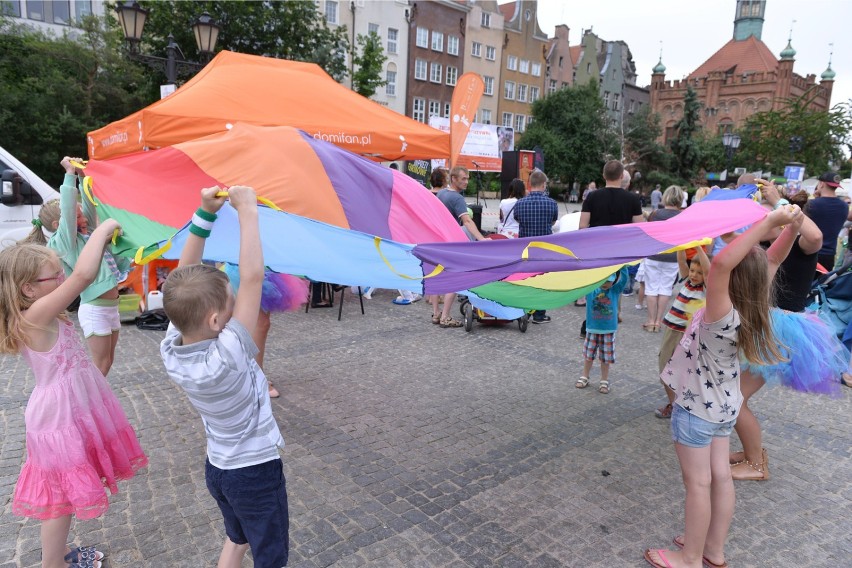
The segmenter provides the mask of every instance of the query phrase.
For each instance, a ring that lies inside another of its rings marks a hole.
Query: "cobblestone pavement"
[[[654,376],[660,334],[642,332],[643,313],[626,297],[610,395],[573,388],[581,366],[578,330],[584,311],[573,306],[551,311],[552,324],[531,326],[523,335],[515,324],[497,327],[475,324],[472,333],[431,325],[425,304],[393,306],[396,291],[382,290],[365,303],[366,316],[348,293],[341,322],[336,308],[275,315],[267,352],[267,371],[283,395],[272,404],[288,446],[284,449],[291,519],[291,563],[295,567],[643,566],[642,549],[667,546],[682,529],[684,493],[666,422],[652,414],[664,398]],[[110,380],[150,457],[150,466],[121,487],[105,517],[73,524],[71,539],[78,543],[99,543],[108,554],[108,568],[215,566],[223,537],[220,515],[204,484],[204,438],[201,422],[179,390],[166,378],[157,351],[163,333],[124,327]],[[772,467],[770,482],[737,482],[737,508],[727,551],[731,566],[782,567],[850,566],[852,503],[852,434],[849,429],[852,389],[837,400],[767,389],[754,399],[754,409],[762,423]],[[0,568],[39,566],[39,523],[12,517],[10,499],[24,453],[23,411],[33,380],[21,358],[0,356],[0,504]]]

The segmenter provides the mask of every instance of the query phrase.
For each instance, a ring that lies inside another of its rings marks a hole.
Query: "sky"
[[[638,73],[637,84],[646,88],[650,83],[651,71],[658,61],[662,46],[662,62],[666,67],[666,80],[683,79],[732,38],[736,0],[609,0],[605,2],[570,2],[566,0],[538,0],[538,22],[543,32],[553,38],[555,25],[564,24],[570,28],[570,45],[579,45],[583,30],[591,27],[598,36],[607,41],[622,40],[629,45]],[[803,76],[814,73],[818,78],[826,68],[832,51],[831,65],[836,74],[831,101],[832,105],[852,99],[852,27],[852,0],[767,0],[761,39],[777,57],[785,47],[792,27],[792,44],[797,53],[793,72]]]

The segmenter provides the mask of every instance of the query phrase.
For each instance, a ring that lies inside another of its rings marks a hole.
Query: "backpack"
[[[849,267],[844,266],[820,279],[811,292],[815,303],[808,308],[809,311],[816,311],[821,318],[834,330],[838,338],[842,338],[852,320],[852,272],[848,271]]]
[[[166,331],[170,321],[164,310],[160,308],[143,312],[135,318],[135,324],[139,330],[146,330]]]

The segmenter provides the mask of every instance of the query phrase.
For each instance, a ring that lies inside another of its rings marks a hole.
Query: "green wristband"
[[[774,206],[774,209],[777,209],[786,205],[788,205],[791,203],[786,199],[782,198],[778,200]]]
[[[202,208],[198,208],[195,214],[199,216],[203,220],[211,222],[215,222],[218,216],[214,213],[207,212]]]
[[[189,231],[193,234],[202,238],[208,238],[212,232],[210,230],[204,229],[198,226],[193,223],[191,223],[189,227]]]

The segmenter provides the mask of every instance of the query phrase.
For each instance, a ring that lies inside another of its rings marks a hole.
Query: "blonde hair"
[[[59,222],[61,212],[59,199],[54,199],[46,202],[42,205],[37,218],[38,224],[34,222],[35,228],[20,242],[33,244],[44,245],[47,243],[47,238],[42,229],[43,227],[52,232],[54,225]]]
[[[22,287],[26,284],[35,281],[43,267],[52,260],[58,263],[56,254],[45,246],[31,243],[20,243],[0,251],[0,353],[17,353],[25,342],[27,336],[23,331],[24,326],[30,326],[23,317],[23,312],[31,307],[36,300],[23,295]]]
[[[223,310],[227,303],[227,295],[229,288],[228,276],[222,271],[210,266],[199,264],[177,268],[170,273],[163,286],[163,307],[168,317],[178,330],[185,334],[198,330],[211,312]]]
[[[662,199],[664,206],[674,206],[679,207],[683,204],[684,192],[679,186],[673,185],[667,188],[663,194]]]
[[[693,200],[693,204],[701,200],[709,194],[711,190],[708,186],[702,186],[697,189],[694,195]]]
[[[738,336],[738,348],[743,357],[750,363],[760,365],[770,365],[789,360],[782,354],[790,349],[780,344],[772,328],[770,312],[774,292],[769,276],[768,259],[765,251],[760,246],[754,246],[738,265],[732,270],[729,285],[729,296],[734,307],[740,315],[741,326]]]

